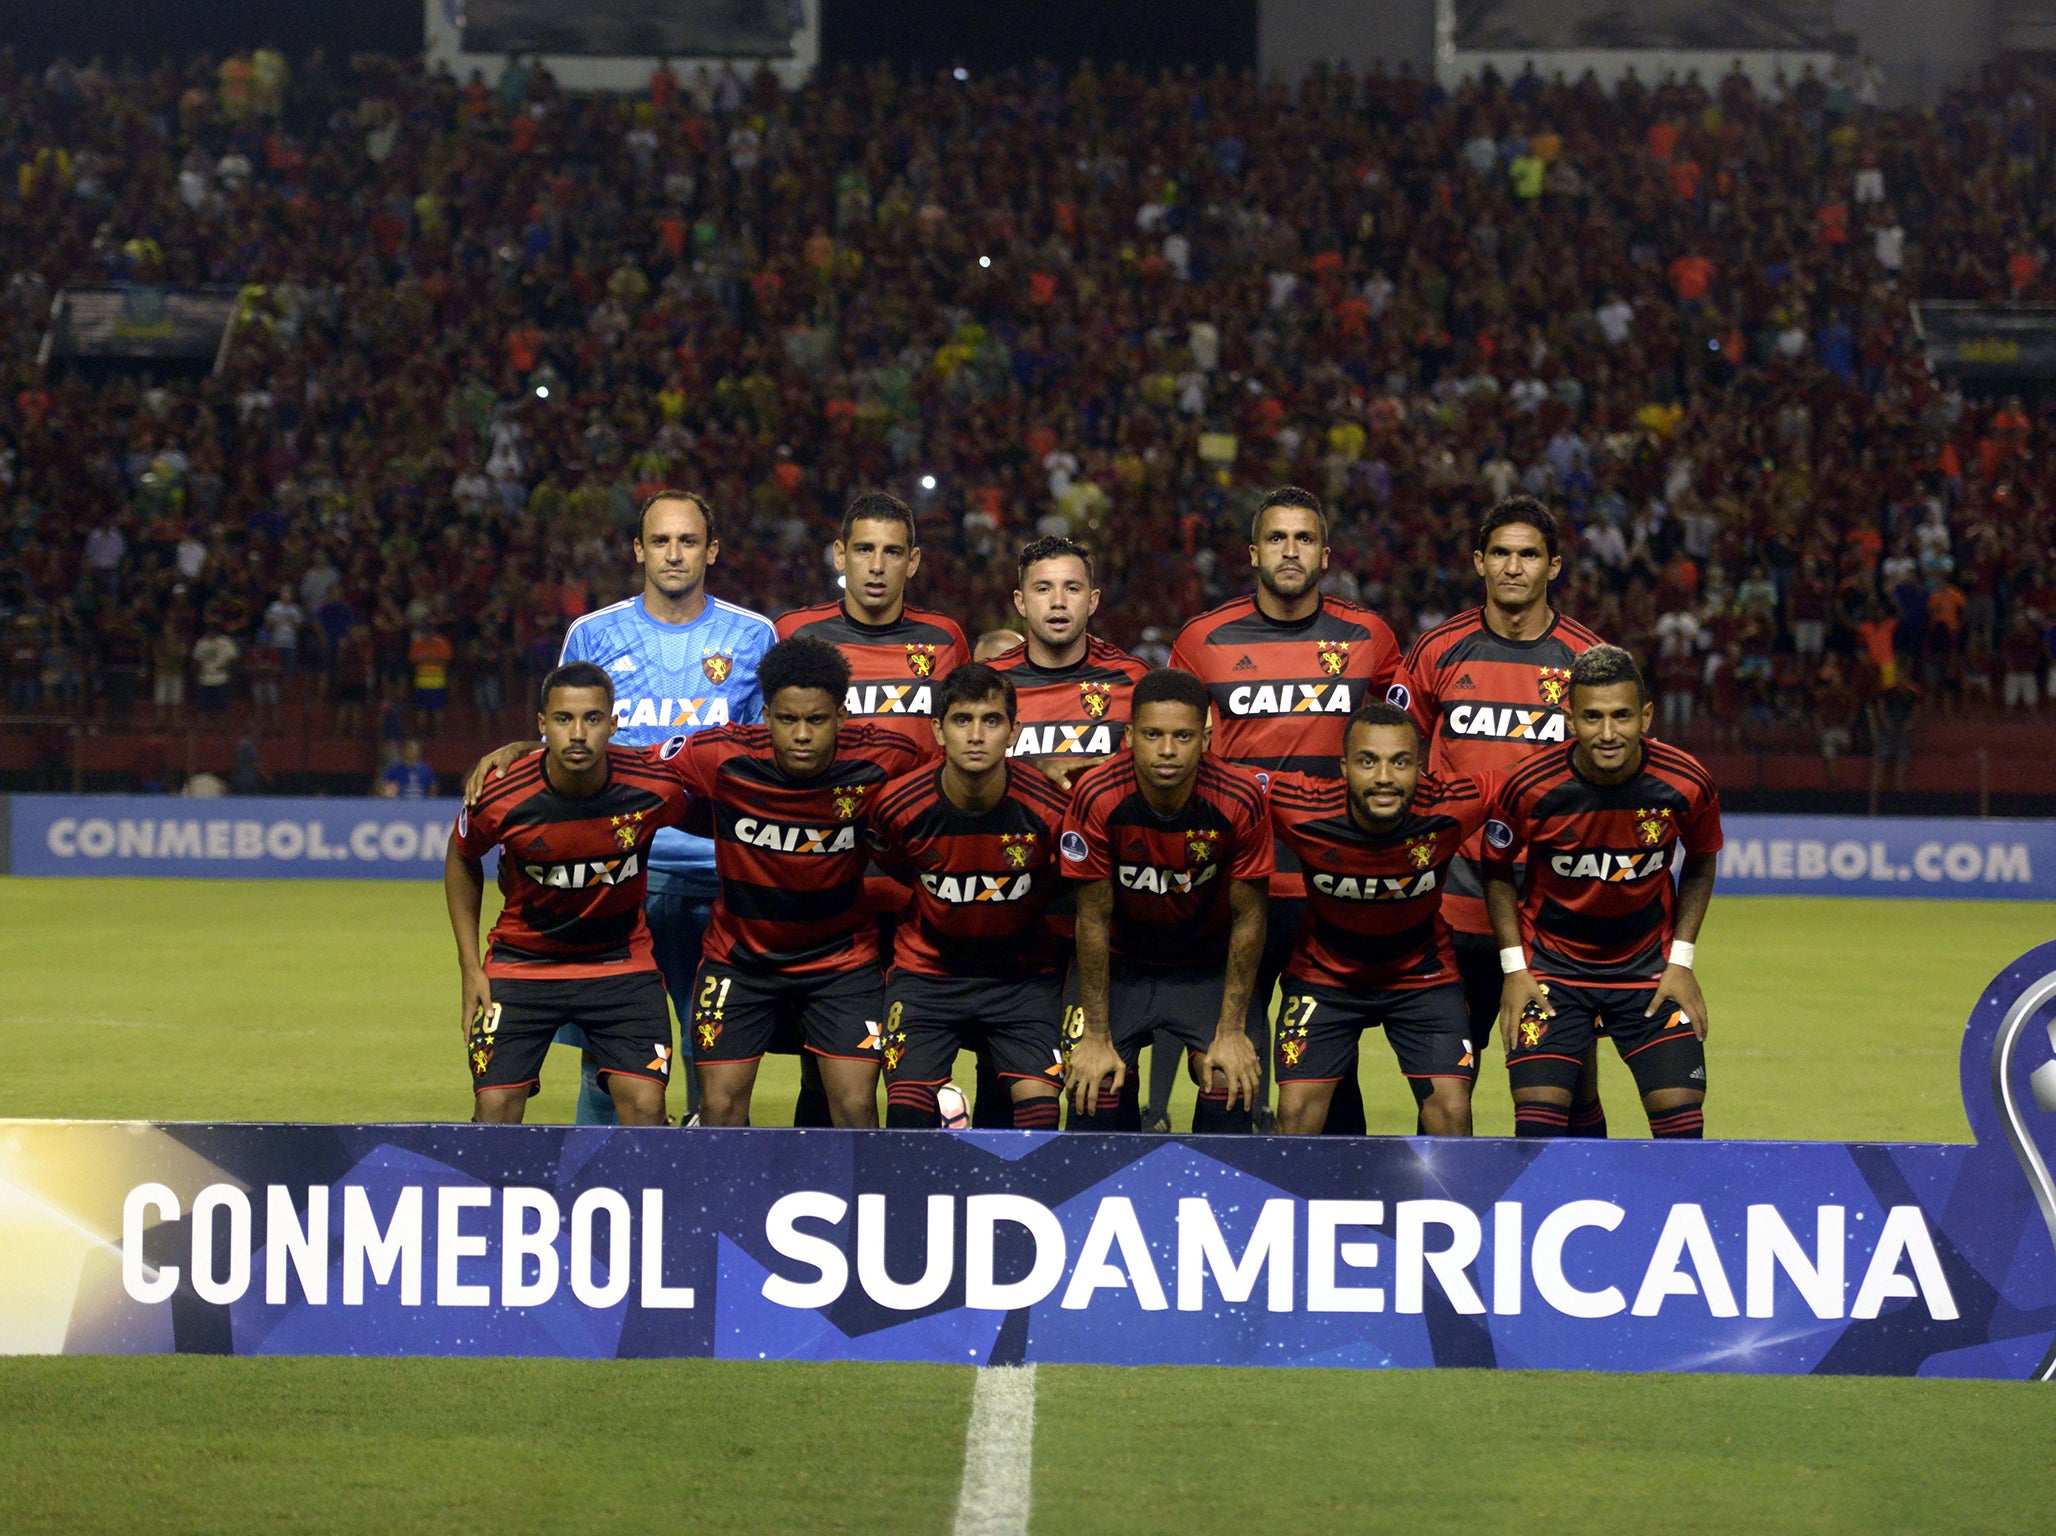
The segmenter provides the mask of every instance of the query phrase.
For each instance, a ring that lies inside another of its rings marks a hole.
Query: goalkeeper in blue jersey
[[[650,497],[641,508],[634,551],[644,570],[641,595],[582,616],[568,626],[560,662],[595,662],[609,673],[615,689],[616,743],[638,747],[732,722],[756,722],[763,717],[757,665],[776,638],[772,623],[764,616],[708,595],[705,576],[720,554],[715,514],[700,496],[667,488]],[[687,997],[700,959],[702,936],[718,886],[711,839],[664,828],[651,847],[646,912],[659,968],[674,1002]],[[576,1118],[580,1124],[616,1124],[611,1095],[596,1082],[594,1061],[587,1054]],[[583,1034],[568,1027],[557,1038],[584,1047]],[[698,1083],[687,1073],[691,1109],[697,1111]]]

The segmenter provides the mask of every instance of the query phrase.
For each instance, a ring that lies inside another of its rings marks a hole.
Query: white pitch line
[[[1035,1403],[1035,1365],[989,1367],[978,1369],[967,1431],[963,1474],[953,1536],[1026,1536],[1030,1514]]]

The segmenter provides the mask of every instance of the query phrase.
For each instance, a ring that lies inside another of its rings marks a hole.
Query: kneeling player
[[[1359,1038],[1365,1028],[1383,1027],[1418,1106],[1417,1132],[1430,1135],[1469,1135],[1477,1056],[1441,898],[1448,868],[1468,838],[1486,825],[1496,780],[1457,776],[1441,782],[1421,776],[1421,733],[1406,710],[1376,702],[1356,710],[1345,730],[1341,782],[1280,775],[1270,782],[1270,812],[1276,832],[1307,872],[1307,909],[1285,972],[1277,1035],[1278,1128],[1286,1134],[1320,1134],[1337,1083],[1355,1070]]]
[[[1509,776],[1502,795],[1505,847],[1488,842],[1486,896],[1505,975],[1500,1016],[1518,1136],[1565,1135],[1573,1086],[1595,1035],[1607,1034],[1635,1077],[1653,1136],[1697,1138],[1703,1134],[1708,1018],[1693,968],[1694,944],[1711,898],[1722,839],[1717,791],[1703,767],[1691,755],[1645,736],[1653,710],[1632,656],[1615,646],[1597,646],[1578,656],[1568,681],[1572,745],[1539,753]],[[1509,861],[1526,849],[1524,886],[1516,893]],[[1686,857],[1675,888],[1670,867],[1680,845]]]
[[[662,1125],[671,1055],[671,1018],[644,913],[648,853],[655,833],[681,820],[688,797],[673,775],[639,753],[607,745],[615,725],[611,679],[591,662],[560,665],[543,681],[539,721],[545,750],[522,758],[459,819],[446,853],[444,884],[462,975],[460,1023],[467,1040],[478,1122],[519,1123],[540,1081],[541,1064],[559,1027],[579,1026],[622,1125]],[[478,939],[485,853],[501,848],[498,880],[505,902],[481,961]]]
[[[1007,753],[1019,730],[1015,689],[999,672],[975,662],[952,671],[942,687],[934,730],[945,760],[895,781],[881,792],[869,818],[875,845],[886,867],[911,876],[913,903],[896,928],[894,967],[888,978],[884,1044],[888,1128],[926,1128],[938,1124],[937,1090],[948,1081],[959,1049],[979,1051],[1008,1089],[1015,1129],[1057,1129],[1062,963],[1047,922],[1047,909],[1059,881],[1054,859],[1069,799],[1045,774]]]
[[[1076,948],[1081,1032],[1071,1046],[1065,1083],[1077,1129],[1140,1130],[1134,1071],[1140,1049],[1161,1029],[1185,1045],[1200,1090],[1192,1128],[1198,1132],[1249,1131],[1261,1077],[1244,1019],[1264,943],[1268,880],[1274,868],[1273,844],[1261,787],[1253,775],[1207,754],[1209,699],[1204,685],[1189,673],[1167,668],[1149,672],[1135,685],[1127,750],[1080,776],[1060,844],[1066,873],[1077,882]]]

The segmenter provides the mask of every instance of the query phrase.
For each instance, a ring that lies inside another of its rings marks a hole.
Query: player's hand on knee
[[[1097,1113],[1102,1093],[1118,1098],[1126,1077],[1126,1067],[1108,1038],[1087,1033],[1073,1044],[1066,1070],[1064,1090],[1076,1112],[1089,1115]]]
[[[1676,1003],[1681,1014],[1698,1039],[1703,1042],[1708,1035],[1708,1021],[1705,1001],[1693,970],[1688,967],[1672,964],[1666,966],[1655,992],[1645,1010],[1645,1016],[1654,1016],[1666,1000]]]
[[[484,971],[463,974],[460,989],[460,1037],[468,1043],[471,1035],[492,1005],[490,983]]]
[[[1506,975],[1503,982],[1499,1021],[1503,1049],[1510,1054],[1517,1044],[1519,1022],[1530,1007],[1537,1008],[1544,1018],[1553,1018],[1553,1012],[1547,1000],[1547,993],[1530,970],[1522,970]]]
[[[1255,1109],[1261,1074],[1254,1048],[1245,1029],[1237,1029],[1217,1034],[1202,1058],[1202,1076],[1211,1086],[1216,1075],[1225,1080],[1226,1108],[1233,1109],[1240,1103],[1251,1110]]]

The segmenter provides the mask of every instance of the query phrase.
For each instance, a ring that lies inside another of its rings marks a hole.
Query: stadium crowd
[[[499,717],[557,659],[567,621],[624,593],[636,505],[658,484],[703,488],[729,529],[714,587],[770,614],[833,594],[824,552],[853,488],[892,488],[922,512],[926,592],[975,631],[1009,621],[1015,551],[1037,533],[1074,535],[1100,551],[1106,636],[1159,661],[1180,622],[1245,584],[1248,515],[1264,485],[1316,486],[1335,514],[1333,589],[1386,615],[1403,643],[1471,602],[1470,536],[1484,507],[1524,490],[1565,512],[1564,610],[1639,654],[1658,685],[1666,733],[1842,732],[1879,690],[1910,682],[1949,708],[2039,709],[2056,645],[2056,461],[2042,404],[1969,400],[1928,377],[1908,316],[1914,297],[2052,298],[2052,95],[2030,77],[1996,74],[1929,112],[1880,110],[1838,80],[1555,84],[1529,75],[1446,90],[1403,73],[1319,71],[1288,87],[1228,76],[1040,66],[987,79],[831,69],[791,94],[766,75],[656,76],[639,96],[572,96],[527,62],[465,82],[393,59],[287,61],[259,54],[150,69],[0,64],[0,649],[9,713],[89,710],[114,723],[274,708],[309,689],[342,733],[366,733],[410,703],[429,732],[447,704]],[[54,292],[92,282],[240,285],[240,315],[220,373],[139,383],[38,364]]]

